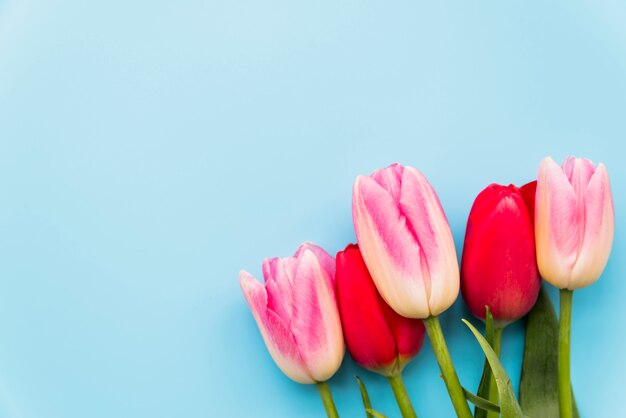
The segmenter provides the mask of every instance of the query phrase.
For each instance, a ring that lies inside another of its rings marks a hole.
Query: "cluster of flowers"
[[[503,327],[527,314],[536,302],[541,286],[541,277],[561,290],[561,321],[559,337],[559,399],[562,417],[572,417],[572,404],[569,373],[569,323],[572,291],[594,283],[604,270],[612,245],[614,229],[614,211],[607,170],[602,163],[595,167],[590,160],[570,157],[560,166],[548,157],[540,165],[537,180],[522,187],[491,184],[477,196],[469,215],[460,269],[449,224],[434,189],[417,169],[396,164],[355,180],[352,197],[353,219],[358,244],[350,244],[334,258],[320,247],[310,243],[302,244],[293,257],[265,259],[263,263],[264,286],[244,270],[240,274],[241,287],[272,358],[284,373],[296,382],[318,385],[328,416],[338,416],[326,381],[331,378],[341,365],[346,345],[357,364],[388,377],[403,417],[416,416],[401,379],[401,370],[419,352],[427,332],[455,410],[458,417],[472,417],[464,391],[455,372],[437,317],[454,303],[460,291],[471,312],[483,320],[492,314],[497,335]],[[491,405],[498,402],[497,397],[484,400]],[[504,392],[498,387],[501,403]]]

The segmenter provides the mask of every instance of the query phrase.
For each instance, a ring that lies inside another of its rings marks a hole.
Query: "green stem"
[[[566,289],[560,289],[560,308],[558,350],[558,376],[560,418],[572,418],[572,395],[570,379],[570,337],[571,327],[572,307],[573,291]]]
[[[473,418],[459,380],[454,368],[441,328],[438,317],[432,316],[424,319],[424,322],[433,350],[443,376],[448,392],[456,413],[459,418]]]
[[[339,418],[339,416],[336,408],[334,402],[330,389],[327,382],[319,382],[316,384],[326,411],[328,418]]]
[[[404,385],[402,377],[400,372],[399,372],[387,377],[392,389],[397,403],[401,412],[403,418],[418,418],[414,410],[408,394]]]
[[[503,331],[504,327],[494,327],[493,344],[492,348],[498,357],[500,357],[501,349],[501,343]],[[489,388],[489,395],[488,400],[496,404],[499,404],[498,398],[499,400],[497,384],[493,373],[491,373],[490,383]],[[493,412],[487,412],[487,418],[498,418],[500,414]]]

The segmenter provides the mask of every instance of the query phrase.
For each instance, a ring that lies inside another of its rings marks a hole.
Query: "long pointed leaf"
[[[520,404],[525,414],[534,417],[559,418],[558,373],[558,341],[559,325],[555,310],[545,289],[542,288],[536,304],[527,317],[524,353],[520,383]],[[573,400],[574,417],[579,418],[575,400]]]
[[[477,410],[492,411],[498,413],[500,412],[500,407],[497,405],[486,399],[473,394],[469,391],[463,387],[463,389],[466,399],[476,406]]]
[[[466,320],[461,320],[468,326],[478,341],[488,360],[497,384],[500,402],[501,416],[508,418],[523,418],[522,411],[517,401],[511,382],[498,357],[486,340],[474,326]]]
[[[355,377],[358,383],[364,408],[365,408],[366,414],[366,418],[374,418],[374,415],[369,412],[372,408],[371,402],[366,388],[359,376],[355,375]]]

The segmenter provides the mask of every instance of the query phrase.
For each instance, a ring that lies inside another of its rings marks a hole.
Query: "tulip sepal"
[[[436,316],[431,316],[423,320],[423,321],[436,358],[449,394],[451,400],[456,413],[459,418],[472,418],[472,416],[465,394],[455,370],[442,332],[438,317]]]
[[[332,395],[329,387],[327,382],[317,382],[316,385],[323,403],[325,409],[327,414],[328,418],[339,418],[339,417]]]
[[[559,398],[559,409],[561,418],[572,418],[573,414],[572,401],[572,392],[570,380],[570,341],[571,327],[572,309],[573,291],[566,289],[560,289],[560,309],[559,328],[558,351],[558,376]]]

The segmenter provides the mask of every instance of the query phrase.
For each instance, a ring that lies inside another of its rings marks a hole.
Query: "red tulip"
[[[513,185],[507,187],[495,184],[488,186],[477,197],[469,214],[461,265],[461,288],[463,297],[473,314],[480,318],[485,319],[485,306],[488,305],[498,326],[503,326],[524,316],[532,307],[536,301],[541,283],[536,260],[533,222],[534,192],[537,182],[532,182],[520,188]]]
[[[336,277],[338,302],[345,340],[352,357],[359,365],[386,376],[390,376],[399,372],[419,351],[423,343],[425,331],[422,320],[406,318],[399,315],[386,303],[378,292],[357,245],[351,244],[338,253],[336,259]]]

